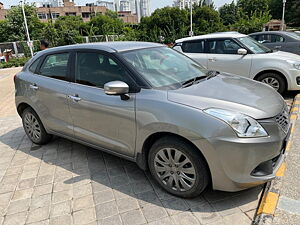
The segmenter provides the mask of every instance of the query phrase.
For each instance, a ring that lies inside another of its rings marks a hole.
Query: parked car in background
[[[50,141],[53,134],[135,161],[142,169],[149,169],[156,181],[167,191],[180,197],[190,197],[198,195],[211,183],[213,188],[218,190],[237,191],[261,184],[274,178],[284,158],[284,151],[290,127],[287,105],[281,96],[273,89],[261,83],[237,76],[208,71],[188,57],[160,44],[137,42],[110,42],[57,47],[37,53],[15,77],[16,93],[15,97],[17,110],[22,119],[25,132],[31,141],[40,145]]]
[[[221,71],[246,77],[263,82],[271,86],[280,93],[282,93],[286,90],[300,90],[300,56],[295,54],[279,51],[275,52],[261,44],[249,36],[235,32],[225,32],[185,38],[177,40],[174,49],[184,53],[185,54],[210,70]]]
[[[265,32],[261,32],[253,33],[249,35],[260,43],[264,44],[264,45],[273,50],[277,50],[294,53],[300,55],[300,35],[296,33],[292,32],[278,31],[267,31]]]

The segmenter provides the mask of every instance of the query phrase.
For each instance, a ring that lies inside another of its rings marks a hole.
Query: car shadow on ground
[[[245,213],[249,218],[253,216],[256,210],[262,186],[243,191],[233,193],[217,191],[208,188],[199,197],[188,199],[184,199],[173,196],[169,194],[158,186],[147,171],[145,172],[134,163],[92,148],[87,147],[65,139],[56,137],[48,144],[43,146],[34,145],[28,138],[20,125],[5,132],[0,135],[0,157],[5,156],[5,147],[18,150],[17,152],[26,154],[26,159],[22,162],[11,160],[10,166],[25,165],[31,162],[40,163],[40,167],[37,176],[40,176],[48,174],[52,176],[53,188],[55,192],[56,183],[60,183],[60,185],[72,185],[77,188],[76,190],[84,192],[80,187],[85,188],[87,184],[91,183],[92,193],[94,197],[95,206],[97,215],[100,208],[97,209],[97,204],[129,197],[136,199],[142,207],[149,203],[158,207],[165,208],[170,215],[177,211],[191,211],[203,224],[216,220],[220,217],[236,213]]]

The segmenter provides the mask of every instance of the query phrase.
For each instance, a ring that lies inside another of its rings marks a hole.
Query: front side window
[[[120,66],[111,58],[105,55],[97,53],[85,52],[87,53],[77,53],[76,74],[76,83],[103,88],[105,83],[112,81],[122,81],[126,83],[130,86],[130,80],[126,71]]]
[[[260,54],[272,52],[272,50],[271,50],[265,46],[255,40],[249,36],[245,36],[245,37],[238,38],[236,39],[249,49],[255,54]]]
[[[206,42],[200,40],[198,41],[188,42],[184,42],[182,45],[182,51],[186,53],[204,53],[205,51],[204,43]]]
[[[172,49],[165,47],[158,48],[151,48],[126,52],[122,53],[125,60],[131,64],[141,76],[150,83],[152,87],[157,88],[164,88],[175,89],[181,87],[183,82],[201,76],[205,76],[206,73],[204,68],[191,59],[184,55]]]
[[[209,53],[218,54],[237,54],[238,50],[239,49],[241,48],[236,42],[230,39],[226,39],[222,40],[212,40],[208,41],[209,51]]]
[[[45,59],[40,69],[39,74],[45,76],[62,80],[67,80],[67,75],[69,56],[71,54],[67,53],[60,53],[58,54],[48,55]]]

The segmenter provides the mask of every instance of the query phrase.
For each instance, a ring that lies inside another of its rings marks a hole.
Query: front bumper
[[[289,78],[291,82],[290,82],[288,90],[300,90],[300,70],[294,69],[290,69],[289,72]]]
[[[261,123],[267,131],[269,135],[268,137],[258,138],[254,138],[222,137],[209,139],[207,144],[215,154],[217,158],[213,164],[210,164],[213,185],[213,189],[227,191],[238,191],[262,184],[274,178],[285,157],[285,149],[290,130],[286,133],[273,121],[268,121],[265,123]]]

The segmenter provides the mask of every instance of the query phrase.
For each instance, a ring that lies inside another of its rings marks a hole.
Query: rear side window
[[[186,53],[203,53],[205,52],[204,41],[199,40],[199,41],[188,42],[184,42],[182,45],[182,51]]]
[[[68,65],[69,55],[71,54],[67,53],[60,53],[58,54],[48,55],[45,59],[40,69],[39,74],[45,76],[62,80],[66,80],[67,76]]]
[[[35,73],[37,69],[37,67],[40,61],[40,58],[39,58],[36,60],[30,65],[29,70],[30,72]]]
[[[270,37],[271,37],[270,40],[271,38],[271,43],[278,42],[284,42],[285,39],[282,37],[283,36],[271,34]]]

